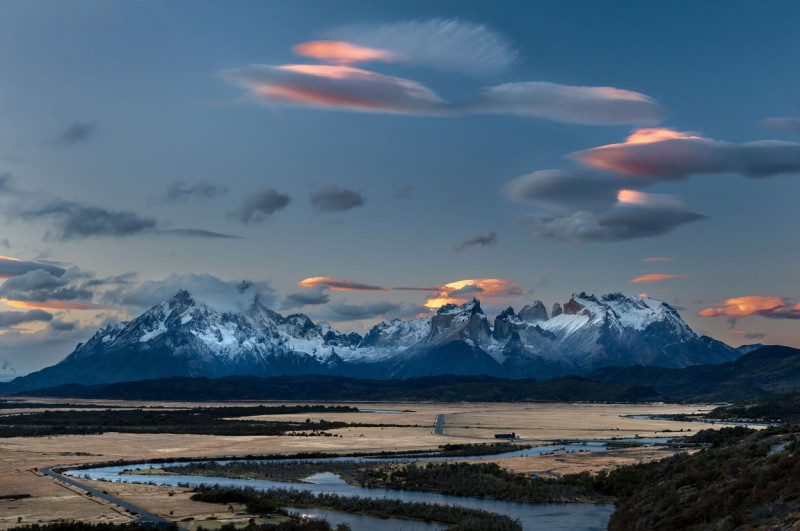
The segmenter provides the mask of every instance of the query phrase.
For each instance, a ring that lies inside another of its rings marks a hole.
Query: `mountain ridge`
[[[541,301],[535,301],[516,314],[512,308],[505,309],[491,324],[478,299],[442,306],[431,317],[404,321],[394,320],[377,324],[364,336],[336,331],[326,322],[315,323],[303,314],[281,315],[265,307],[256,297],[245,312],[217,310],[183,290],[130,321],[102,328],[58,364],[0,385],[0,392],[14,392],[71,383],[88,385],[176,376],[182,377],[249,375],[261,377],[308,374],[323,374],[365,378],[402,378],[450,373],[459,375],[480,374],[501,377],[545,379],[568,374],[585,375],[607,365],[654,365],[677,367],[735,360],[741,352],[711,338],[696,335],[673,307],[661,301],[619,293],[597,296],[578,293],[562,306],[557,303],[550,317]]]

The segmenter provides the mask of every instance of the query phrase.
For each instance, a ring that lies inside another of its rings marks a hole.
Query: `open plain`
[[[315,452],[344,453],[434,449],[443,444],[495,442],[494,433],[516,433],[521,444],[544,444],[555,440],[578,439],[588,440],[681,435],[712,426],[698,423],[639,418],[633,416],[697,413],[709,409],[708,405],[550,403],[347,403],[361,412],[247,417],[252,420],[298,422],[297,434],[278,436],[215,436],[209,435],[116,433],[4,438],[0,442],[0,529],[23,523],[45,522],[61,519],[96,521],[128,521],[132,517],[119,508],[94,498],[77,488],[63,485],[37,471],[43,466],[112,461],[180,457],[206,457]],[[247,518],[239,508],[223,508],[189,500],[185,491],[163,487],[100,483],[98,487],[112,490],[121,498],[168,518],[215,522]],[[639,447],[598,452],[496,460],[513,471],[550,475],[597,470],[627,463],[656,459],[670,455],[674,450]],[[328,431],[332,436],[303,436],[302,427],[307,418],[332,420],[377,426],[351,426]],[[77,405],[104,405],[112,407],[161,407],[165,405],[140,402],[104,402],[69,401]],[[433,433],[436,415],[444,415],[443,435]],[[214,404],[169,403],[168,408],[208,407]],[[0,410],[0,414],[15,414],[20,410]]]

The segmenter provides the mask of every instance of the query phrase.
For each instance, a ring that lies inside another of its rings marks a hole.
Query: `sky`
[[[56,363],[103,326],[130,319],[182,289],[233,310],[255,297],[282,314],[301,312],[345,330],[363,332],[380,320],[425,316],[441,304],[479,298],[488,316],[541,299],[548,308],[579,292],[645,294],[673,305],[693,329],[735,346],[756,342],[800,346],[800,247],[798,240],[800,184],[800,3],[706,2],[415,1],[397,2],[22,1],[0,0],[0,343],[0,378],[24,374]]]

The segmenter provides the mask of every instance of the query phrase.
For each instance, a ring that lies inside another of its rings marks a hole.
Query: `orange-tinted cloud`
[[[474,297],[481,298],[512,297],[525,294],[516,281],[501,279],[467,279],[449,283],[442,286],[436,295],[428,298],[424,305],[430,309],[435,309],[445,304],[462,304]]]
[[[0,301],[12,307],[19,308],[53,310],[89,310],[104,309],[104,307],[94,304],[63,301],[52,300],[48,301],[25,301],[5,299],[0,299]]]
[[[638,296],[641,297],[645,298],[649,298],[649,295],[646,293],[639,293]]]
[[[629,281],[629,283],[649,283],[660,282],[668,280],[677,279],[682,279],[689,278],[689,275],[655,274],[646,274],[637,277]]]
[[[378,61],[383,61],[390,62],[395,60],[395,54],[387,50],[379,49],[356,45],[345,41],[337,41],[323,40],[321,41],[312,41],[299,44],[293,47],[293,51],[298,55],[340,64],[348,64],[361,62]]]
[[[715,308],[707,308],[699,312],[698,315],[706,317],[713,317],[724,316],[737,318],[758,315],[771,318],[788,319],[800,319],[800,303],[793,305],[785,298],[780,297],[758,296],[745,296],[725,300],[722,306]]]
[[[317,286],[325,286],[332,290],[341,291],[391,291],[391,289],[386,287],[361,283],[349,280],[333,277],[309,277],[298,282],[298,286],[310,288]]]
[[[655,257],[648,257],[640,259],[640,261],[649,262],[663,262],[675,260],[674,259],[673,257],[661,256],[657,256]]]
[[[666,128],[638,129],[622,143],[611,144],[573,153],[571,157],[590,167],[653,178],[680,179],[693,175],[732,172],[748,177],[758,178],[800,171],[800,143],[770,140],[740,143],[730,143],[703,137],[691,132],[681,132]]]
[[[256,65],[223,71],[220,75],[230,82],[249,90],[248,98],[255,102],[272,105],[290,105],[347,110],[415,114],[439,114],[444,112],[449,105],[440,99],[435,93],[423,85],[411,80],[393,77],[345,65],[319,65],[292,64],[280,66]]]

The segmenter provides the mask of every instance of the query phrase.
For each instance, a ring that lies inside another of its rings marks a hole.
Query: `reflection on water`
[[[334,528],[340,523],[345,523],[349,525],[352,531],[438,531],[448,528],[442,525],[420,521],[393,519],[383,519],[322,509],[295,508],[287,507],[289,511],[307,517],[327,520]]]

